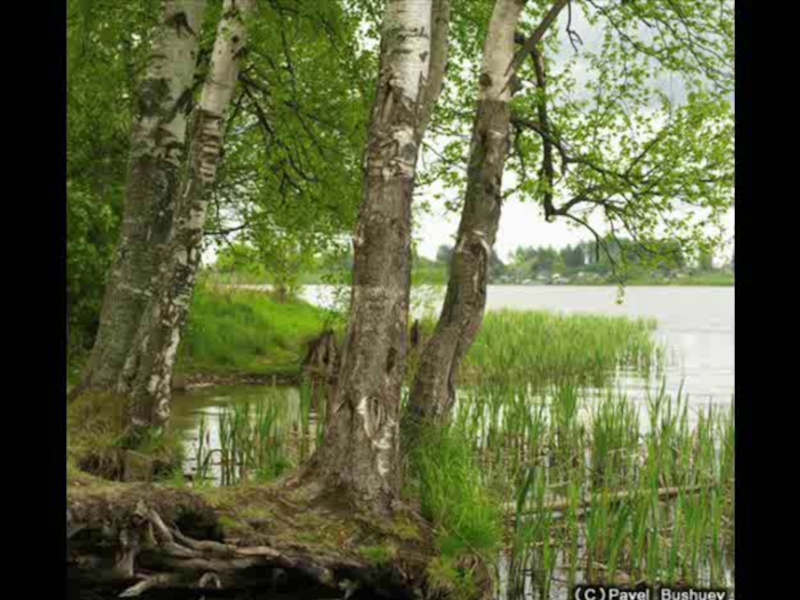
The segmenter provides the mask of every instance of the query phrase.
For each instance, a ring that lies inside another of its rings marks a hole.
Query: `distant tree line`
[[[653,241],[643,245],[626,238],[616,238],[609,236],[600,242],[588,241],[568,245],[559,249],[549,246],[518,246],[504,263],[493,250],[491,259],[489,276],[492,283],[529,283],[559,279],[585,279],[591,281],[609,280],[615,272],[625,270],[624,276],[630,279],[643,277],[658,278],[676,277],[680,274],[703,273],[733,269],[733,260],[717,268],[714,264],[714,255],[710,250],[702,251],[694,258],[687,257],[678,242],[667,240]],[[438,248],[435,261],[421,258],[429,269],[437,264],[442,268],[447,268],[452,257],[453,247],[449,245],[442,245]]]

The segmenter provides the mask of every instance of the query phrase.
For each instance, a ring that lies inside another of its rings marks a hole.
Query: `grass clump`
[[[361,547],[358,552],[367,560],[376,566],[383,566],[391,563],[395,558],[398,551],[397,547],[391,544],[384,545]]]
[[[461,380],[466,385],[505,384],[527,384],[540,388],[553,384],[572,383],[602,388],[611,381],[617,368],[622,367],[648,372],[650,368],[659,365],[663,352],[652,337],[657,322],[650,320],[592,315],[564,315],[542,311],[517,311],[503,310],[487,314],[480,332],[466,359]]]
[[[234,403],[224,407],[219,416],[219,448],[210,447],[205,417],[201,417],[197,439],[194,449],[195,476],[198,482],[217,479],[222,486],[231,486],[249,482],[264,483],[277,478],[295,466],[290,457],[290,450],[287,436],[292,427],[284,403],[273,392],[253,403],[249,401]],[[218,473],[212,473],[212,467],[218,467]]]
[[[431,589],[448,594],[452,598],[466,599],[479,597],[479,587],[476,581],[475,571],[457,560],[453,556],[442,555],[434,558],[429,564],[426,570],[428,585]]]
[[[479,581],[491,581],[485,574],[489,565],[494,565],[503,541],[503,524],[501,508],[498,500],[484,479],[472,448],[471,439],[467,437],[459,422],[441,429],[427,429],[422,432],[419,445],[412,458],[423,514],[436,527],[436,539],[439,555],[428,567],[429,586],[450,593],[459,598],[475,597],[482,586]]]
[[[502,543],[502,520],[497,501],[488,485],[484,482],[479,465],[472,450],[472,444],[457,424],[440,430],[428,429],[421,434],[421,442],[413,459],[415,471],[418,478],[420,498],[423,514],[440,528],[438,544],[443,554],[453,556],[466,552],[488,555],[497,550]]]
[[[266,292],[200,287],[195,293],[189,319],[180,349],[177,371],[181,373],[272,375],[297,375],[307,350],[307,343],[328,328],[330,313],[298,299],[290,299],[282,302]]]

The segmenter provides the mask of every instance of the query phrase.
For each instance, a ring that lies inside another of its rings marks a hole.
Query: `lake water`
[[[486,310],[547,310],[566,314],[580,313],[655,319],[658,324],[657,337],[666,345],[672,360],[665,374],[668,391],[676,391],[682,384],[692,403],[730,403],[734,393],[734,287],[666,286],[635,286],[626,289],[622,303],[617,304],[617,288],[609,286],[535,286],[489,285]],[[428,312],[438,314],[444,293],[438,288],[416,288],[412,297],[412,310],[417,317]],[[306,286],[302,294],[308,301],[323,306],[333,306],[338,295],[332,286]],[[628,385],[637,388],[640,384],[630,381]],[[641,390],[631,389],[632,394]]]

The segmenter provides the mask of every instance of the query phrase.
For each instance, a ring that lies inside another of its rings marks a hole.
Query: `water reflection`
[[[172,426],[180,431],[185,439],[185,453],[184,472],[187,477],[194,480],[203,474],[216,484],[224,482],[224,466],[238,457],[226,455],[230,443],[226,443],[226,414],[231,418],[240,413],[246,413],[251,428],[263,423],[266,417],[275,418],[274,428],[271,433],[280,436],[282,450],[287,452],[287,460],[296,462],[301,458],[292,454],[298,452],[299,439],[305,427],[310,437],[316,433],[316,415],[312,410],[304,420],[299,389],[291,387],[250,386],[235,386],[231,387],[207,387],[174,394]],[[259,432],[249,432],[260,440]],[[276,411],[268,415],[258,411]],[[241,445],[242,439],[232,445]],[[236,477],[240,476],[237,465]]]

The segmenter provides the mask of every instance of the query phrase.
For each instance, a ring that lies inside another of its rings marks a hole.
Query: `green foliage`
[[[537,87],[532,61],[526,59],[518,73],[521,87],[512,104],[515,141],[505,169],[516,175],[515,185],[505,196],[538,204],[547,219],[561,218],[593,235],[606,253],[607,237],[632,239],[636,258],[627,252],[609,265],[616,281],[625,281],[631,263],[658,270],[673,250],[652,240],[669,239],[688,259],[727,243],[723,220],[733,205],[734,170],[733,91],[733,2],[710,3],[645,1],[609,3],[590,1],[571,4],[548,31],[541,45],[547,81],[545,89]],[[464,167],[476,105],[480,59],[493,2],[453,1],[452,40],[445,88],[436,112],[428,144],[437,150],[418,177],[421,187],[436,183],[432,197],[451,210],[459,210],[466,183]],[[527,34],[536,27],[553,2],[527,2],[519,29]],[[540,122],[542,109],[547,113],[547,133],[524,124]],[[564,267],[578,266],[578,257],[563,255]],[[527,267],[548,270],[560,268],[551,263]],[[421,209],[430,209],[432,203],[421,203]]]
[[[105,279],[117,240],[122,209],[130,139],[133,98],[137,75],[143,68],[157,7],[153,0],[133,3],[111,3],[98,0],[70,0],[67,5],[67,100],[68,104],[67,143],[67,284],[70,354],[78,357],[91,347],[97,326]]]
[[[248,53],[226,127],[224,155],[210,211],[208,233],[217,242],[232,229],[257,250],[262,271],[291,289],[295,272],[307,266],[308,257],[335,253],[354,224],[361,191],[361,161],[377,63],[374,52],[363,51],[357,42],[363,7],[327,0],[260,3],[248,26]],[[161,5],[154,0],[126,3],[103,0],[70,0],[68,4],[68,219],[70,326],[72,347],[85,352],[93,342],[105,279],[118,235],[123,202],[136,88],[145,69],[154,27],[159,21]],[[206,75],[221,3],[210,2],[200,40],[196,91]]]
[[[677,240],[646,240],[646,247],[626,237],[607,235],[601,241],[582,242],[573,246],[569,245],[557,251],[551,247],[518,247],[514,252],[510,261],[499,275],[491,274],[493,283],[564,283],[572,285],[602,285],[618,283],[621,278],[626,285],[733,285],[734,279],[731,272],[713,267],[711,250],[701,252],[697,268],[690,267],[682,245]],[[621,264],[625,265],[624,273],[619,270]]]
[[[234,101],[227,129],[225,150],[210,216],[209,233],[223,235],[229,228],[238,230],[238,240],[252,247],[265,274],[289,294],[298,282],[298,274],[313,267],[318,258],[337,254],[354,226],[362,190],[362,157],[377,65],[374,54],[360,49],[357,36],[362,17],[349,3],[315,0],[260,4],[249,25],[248,57],[242,69],[241,88]]]
[[[449,263],[443,263],[439,261],[433,261],[415,253],[412,262],[412,285],[418,286],[421,285],[435,285],[439,286],[447,284]]]
[[[80,184],[68,181],[67,263],[67,290],[69,341],[70,352],[79,354],[91,347],[98,322],[104,287],[105,276],[110,266],[119,225],[119,216],[110,205],[98,202],[88,187],[81,188]]]

